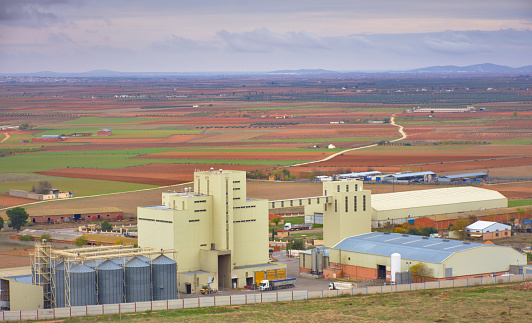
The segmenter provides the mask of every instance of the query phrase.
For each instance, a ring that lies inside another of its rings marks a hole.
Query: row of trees
[[[270,176],[274,176],[275,180],[286,181],[292,180],[292,181],[296,179],[296,175],[295,174],[291,174],[289,170],[287,169],[278,169],[272,172],[267,173],[260,169],[255,169],[257,170],[246,173],[246,177],[250,179],[269,179]]]

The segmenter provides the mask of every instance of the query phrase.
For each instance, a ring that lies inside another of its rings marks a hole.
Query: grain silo
[[[177,265],[175,261],[163,255],[161,255],[152,261],[152,271],[153,293],[153,300],[164,300],[173,299],[177,298]]]
[[[55,286],[53,294],[54,294],[53,299],[54,297],[55,303],[55,307],[65,307],[65,262],[60,262],[59,264],[55,265],[53,277],[54,282],[53,286]]]
[[[97,269],[98,291],[98,304],[111,304],[122,303],[124,300],[124,269],[110,260],[107,260],[100,265]]]
[[[126,302],[136,302],[151,301],[151,269],[149,264],[135,257],[125,264]]]
[[[82,264],[77,264],[64,274],[70,277],[66,279],[70,281],[70,306],[78,306],[95,305],[97,304],[96,289],[96,270]]]

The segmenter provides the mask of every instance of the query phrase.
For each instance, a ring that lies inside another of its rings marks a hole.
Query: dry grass
[[[382,295],[356,296],[254,305],[215,307],[123,315],[121,321],[134,322],[143,322],[147,321],[158,322],[317,322],[321,321],[338,322],[350,322],[354,321],[371,322],[396,321],[421,322],[461,322],[465,321],[502,322],[506,321],[523,322],[532,320],[531,292],[513,289],[516,284],[508,284],[503,286],[475,287],[395,293]],[[120,320],[118,315],[99,316],[97,320]],[[94,317],[70,319],[66,322],[95,321]]]

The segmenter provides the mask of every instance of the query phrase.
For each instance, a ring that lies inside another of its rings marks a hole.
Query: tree
[[[47,233],[45,233],[41,235],[40,239],[41,243],[43,240],[50,241],[51,239],[51,234]]]
[[[468,218],[458,218],[454,223],[452,228],[456,231],[458,235],[461,240],[465,239],[466,235],[466,233],[465,229],[468,225],[472,223]]]
[[[75,244],[78,246],[82,246],[87,244],[88,242],[84,236],[82,236],[78,237],[75,241]]]
[[[407,234],[414,235],[421,235],[421,232],[416,228],[410,228],[407,230]]]
[[[19,232],[21,227],[25,224],[29,216],[25,209],[22,207],[16,207],[6,211],[6,215],[8,216],[10,223],[9,222],[9,227],[11,227]]]
[[[34,185],[32,188],[32,192],[35,192],[39,194],[45,194],[49,193],[49,192],[52,187],[52,186],[51,182],[45,180],[39,182],[37,187],[36,189]]]
[[[101,225],[100,228],[103,231],[112,231],[113,227],[106,219]]]
[[[2,230],[4,225],[4,221],[2,217],[0,217],[0,230]]]
[[[438,233],[438,230],[433,227],[423,227],[420,232],[422,236],[429,236],[434,233]]]
[[[271,219],[271,222],[275,224],[277,226],[278,224],[281,220],[281,218],[279,217],[275,217]]]
[[[433,269],[428,267],[427,265],[421,262],[416,264],[409,267],[409,271],[410,271],[413,277],[418,277],[418,278],[423,280],[423,281],[427,278],[433,277]]]
[[[305,245],[303,239],[296,239],[298,240],[293,240],[290,245],[290,248],[293,250],[305,250]]]

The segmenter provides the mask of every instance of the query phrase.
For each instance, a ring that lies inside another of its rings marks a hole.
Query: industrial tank
[[[65,264],[62,262],[55,265],[55,276],[53,277],[55,284],[55,290],[54,294],[55,302],[56,303],[55,307],[65,307]]]
[[[161,255],[152,261],[152,270],[153,292],[153,300],[160,300],[177,299],[177,265],[175,261],[163,255]]]
[[[138,302],[151,301],[151,271],[150,265],[136,257],[125,263],[125,281],[126,285],[125,290],[126,298],[126,302]]]
[[[391,281],[394,282],[396,281],[396,274],[397,272],[401,272],[401,254],[397,253],[392,253],[391,256]]]
[[[89,267],[95,269],[102,263],[103,263],[103,260],[99,259],[94,259],[96,260],[91,260],[84,263],[84,265]]]
[[[98,284],[98,304],[113,304],[122,303],[124,300],[124,269],[109,259],[98,266],[97,270]]]
[[[71,306],[97,305],[96,284],[96,271],[89,267],[82,264],[78,264],[70,269],[70,298]]]

